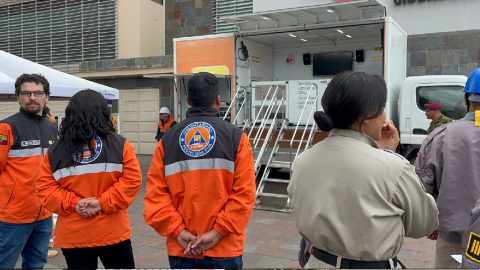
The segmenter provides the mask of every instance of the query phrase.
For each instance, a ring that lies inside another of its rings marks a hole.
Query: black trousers
[[[98,257],[106,269],[135,269],[134,258],[130,239],[116,244],[101,247],[81,248],[61,248],[66,261],[68,269],[98,269]]]

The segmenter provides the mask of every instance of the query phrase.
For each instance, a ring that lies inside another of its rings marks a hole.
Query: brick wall
[[[438,33],[423,35],[415,35],[408,38],[407,76],[436,75],[463,75],[467,76],[480,65],[480,30],[471,30],[469,31]]]

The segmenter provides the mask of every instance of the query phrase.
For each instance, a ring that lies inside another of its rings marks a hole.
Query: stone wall
[[[126,70],[147,68],[166,67],[173,67],[173,55],[166,55],[164,56],[140,57],[134,58],[122,59],[104,60],[90,61],[86,61],[79,63],[79,72],[105,71]]]
[[[471,30],[469,31],[438,33],[423,35],[416,35],[408,37],[407,76],[438,75],[463,75],[467,76],[480,65],[480,30]]]
[[[213,0],[165,0],[165,6],[166,10],[165,15],[166,36],[165,43],[165,55],[173,55],[173,38],[195,36],[211,34],[212,32],[212,4]]]

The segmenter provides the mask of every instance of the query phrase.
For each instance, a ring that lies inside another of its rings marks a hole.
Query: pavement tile
[[[299,269],[301,268],[299,264],[299,261],[292,261],[285,267],[288,269]]]
[[[404,239],[404,243],[412,243],[417,244],[419,243],[419,239],[409,238],[410,237],[405,237]]]
[[[131,239],[130,239],[132,243],[134,243],[146,238],[146,236],[141,235],[133,234]]]
[[[277,222],[277,220],[269,218],[260,218],[253,221],[253,222],[265,224],[275,224],[273,223]]]
[[[248,228],[247,226],[246,230],[246,234],[249,235],[253,235],[257,234],[260,230],[258,229]]]
[[[168,254],[166,249],[164,249],[159,252],[150,256],[150,258],[160,260],[168,261]]]
[[[146,246],[143,246],[133,249],[133,254],[136,255],[141,256],[148,257],[161,251],[162,250],[154,247]]]
[[[300,241],[296,242],[291,242],[287,241],[285,242],[279,246],[279,248],[293,250],[298,251],[300,248]]]
[[[150,262],[142,266],[143,268],[148,269],[168,269],[170,268],[170,264],[169,263],[167,259],[167,261],[163,260],[157,260]]]
[[[289,249],[280,257],[283,258],[291,260],[298,260],[298,256],[299,250],[297,247],[297,250]]]
[[[164,238],[156,238],[150,237],[141,240],[135,243],[135,244],[139,244],[141,246],[148,246],[162,249],[166,249],[166,239]]]
[[[262,236],[262,237],[274,239],[283,234],[284,232],[272,229],[273,230],[266,230],[260,231],[255,234],[255,236]]]
[[[258,267],[265,268],[286,268],[286,267],[291,261],[287,259],[272,257],[268,256],[264,256],[258,260],[256,264]]]
[[[414,257],[415,260],[428,261],[434,261],[435,259],[435,255],[432,253],[417,252]]]
[[[260,247],[259,245],[251,244],[249,243],[245,243],[244,248],[244,252],[248,253],[252,253]]]
[[[432,269],[435,268],[435,263],[436,262],[432,261],[428,263],[428,268]]]
[[[155,259],[147,257],[146,256],[134,255],[135,265],[136,268],[145,268],[145,266],[155,261]]]
[[[416,253],[415,251],[407,250],[402,250],[398,253],[397,257],[401,258],[405,258],[414,259],[414,257]]]
[[[414,259],[402,258],[401,258],[400,261],[408,268],[427,268],[428,264],[427,262],[415,260]]]
[[[275,239],[286,242],[298,243],[298,248],[299,250],[299,246],[301,239],[302,239],[300,235],[287,234],[283,234],[279,236]]]
[[[286,249],[277,248],[265,247],[260,247],[253,252],[257,254],[264,255],[274,257],[280,257],[288,250]]]
[[[284,242],[279,240],[262,237],[257,236],[256,238],[255,236],[255,240],[253,243],[260,246],[273,247],[278,247]]]

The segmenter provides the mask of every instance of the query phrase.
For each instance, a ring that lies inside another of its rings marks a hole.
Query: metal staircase
[[[273,147],[267,162],[259,184],[257,188],[257,195],[255,208],[258,209],[286,212],[291,212],[290,200],[286,192],[277,192],[273,189],[269,192],[264,191],[267,184],[272,183],[287,185],[290,183],[290,180],[274,178],[270,176],[272,169],[289,169],[291,177],[293,163],[302,149],[305,150],[311,145],[316,128],[316,124],[314,121],[311,125],[312,116],[315,111],[318,98],[318,88],[316,85],[312,85],[308,94],[307,100],[304,105],[301,113],[300,120],[302,118],[310,99],[313,90],[315,87],[317,93],[313,99],[311,111],[300,139],[294,139],[298,131],[299,131],[300,119],[296,126],[291,139],[285,139],[284,136],[289,124],[288,119],[277,120],[278,108],[274,118],[279,124],[272,124],[269,131],[275,126],[279,131]],[[274,208],[274,207],[260,204],[263,198],[267,198],[286,199],[285,208]],[[257,157],[255,164],[256,172],[256,176],[258,173],[259,164],[261,164],[261,159]],[[282,143],[289,143],[290,152],[285,152],[285,148],[281,148]],[[278,158],[285,155],[289,156],[289,161],[282,161]],[[309,137],[305,138],[306,132],[309,128],[310,127]],[[264,143],[261,152],[262,155],[267,144]],[[294,143],[298,143],[298,147],[294,148]],[[281,191],[286,191],[287,187],[286,187]]]

